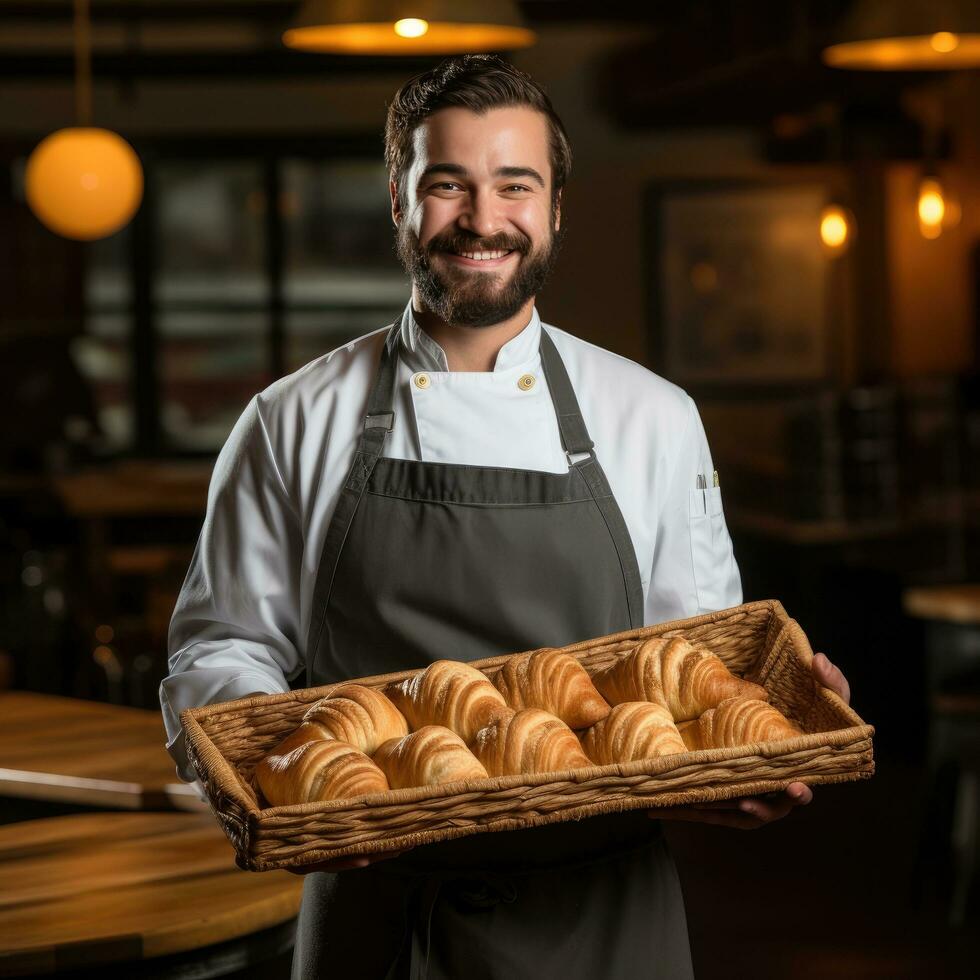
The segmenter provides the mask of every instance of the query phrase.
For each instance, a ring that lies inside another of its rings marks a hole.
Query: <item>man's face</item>
[[[558,252],[559,207],[553,208],[547,122],[543,114],[524,106],[493,109],[481,115],[462,108],[446,108],[431,115],[414,133],[414,161],[405,176],[402,196],[392,181],[391,188],[398,254],[426,307],[446,323],[476,327],[494,325],[516,314],[544,285]]]

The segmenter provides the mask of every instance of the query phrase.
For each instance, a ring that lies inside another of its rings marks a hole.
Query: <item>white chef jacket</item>
[[[636,554],[645,599],[644,622],[648,625],[741,604],[741,582],[723,512],[720,487],[711,487],[713,466],[702,423],[693,400],[681,389],[638,364],[542,322],[535,308],[526,327],[500,349],[491,372],[449,372],[444,350],[418,326],[409,301],[401,318],[393,426],[384,448],[385,456],[418,461],[567,472],[568,466],[539,352],[540,330],[547,330],[562,357],[598,458],[625,519]],[[202,531],[170,625],[168,674],[159,693],[171,752],[183,779],[195,778],[185,756],[179,713],[185,708],[238,698],[255,691],[282,693],[303,669],[314,586],[324,539],[357,445],[387,328],[381,328],[319,358],[253,397],[216,459]],[[705,475],[709,490],[697,489],[698,475]],[[392,555],[393,561],[411,561],[410,555]]]

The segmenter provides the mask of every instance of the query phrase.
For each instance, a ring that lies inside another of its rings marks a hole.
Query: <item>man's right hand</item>
[[[346,858],[341,858],[316,864],[288,867],[284,869],[296,875],[304,875],[316,872],[326,872],[333,873],[365,867],[374,863],[398,857],[406,851],[394,851],[386,853]]]

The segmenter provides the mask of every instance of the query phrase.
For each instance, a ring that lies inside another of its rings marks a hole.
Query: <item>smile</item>
[[[494,267],[501,264],[514,254],[514,250],[495,250],[464,253],[445,252],[444,254],[455,262],[468,266]]]

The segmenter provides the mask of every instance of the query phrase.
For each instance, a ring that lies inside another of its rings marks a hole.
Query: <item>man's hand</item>
[[[707,823],[749,830],[758,828],[786,816],[797,806],[808,805],[813,799],[812,791],[803,782],[793,782],[784,790],[757,796],[744,797],[689,806],[649,810],[647,815],[653,819],[674,820]]]
[[[341,858],[316,864],[288,867],[284,870],[297,875],[304,875],[315,872],[326,872],[333,873],[365,867],[374,863],[395,858],[406,852],[404,851],[396,851],[380,854],[346,858]]]
[[[830,662],[824,653],[816,653],[813,658],[812,669],[815,679],[821,684],[838,694],[846,704],[850,704],[850,689],[849,684],[840,669]]]
[[[653,819],[677,820],[707,823],[745,829],[755,829],[787,816],[796,806],[808,805],[813,799],[812,791],[803,782],[792,782],[786,790],[753,797],[745,797],[693,806],[650,810],[647,814]],[[842,672],[822,653],[816,653],[813,658],[812,667],[814,678],[822,685],[834,691],[846,704],[850,703],[850,687]]]

